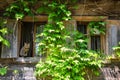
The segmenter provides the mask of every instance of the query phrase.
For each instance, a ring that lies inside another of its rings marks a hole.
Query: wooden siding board
[[[106,53],[106,46],[105,42],[106,40],[105,35],[101,35],[101,49],[103,53]]]
[[[10,45],[10,47],[2,46],[2,49],[1,58],[10,58],[17,57],[17,34],[16,36],[17,32],[17,27],[16,25],[15,32],[13,31],[14,27],[15,21],[12,21],[8,20],[8,22],[7,26],[10,31],[12,31],[12,33],[10,33],[6,36],[5,36],[8,41],[9,41]]]
[[[109,32],[108,30],[109,28],[109,23],[108,25],[109,21],[108,20],[104,21],[107,23],[106,26],[106,35],[105,39],[106,37],[105,43],[106,41],[106,54],[107,56],[109,54],[108,43],[109,45],[108,40],[109,34],[108,36]]]
[[[118,34],[118,30],[120,25],[120,21],[118,20],[108,20],[106,21],[107,23],[106,27],[107,26],[106,40],[106,43],[107,47],[106,45],[107,50],[107,54],[112,54],[113,52],[112,47],[113,49],[113,47],[118,45],[118,39],[119,41],[118,36],[119,38]]]
[[[120,41],[120,24],[118,27],[118,32],[117,36],[118,40],[118,44]]]
[[[20,47],[21,37],[21,27],[22,23],[20,22],[19,21],[18,28],[18,36],[17,34],[18,38],[18,41],[17,46],[18,44],[17,50],[18,48],[17,52],[17,56],[19,56],[20,49],[19,51]]]
[[[112,48],[117,45],[117,27],[115,25],[111,25],[111,27],[109,29],[109,40],[108,38],[109,42],[109,52],[112,53],[113,53],[113,52]]]

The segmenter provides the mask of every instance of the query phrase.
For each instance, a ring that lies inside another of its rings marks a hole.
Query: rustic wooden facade
[[[119,16],[120,11],[119,9],[120,5],[120,1],[118,0],[85,0],[81,0],[76,4],[78,5],[76,9],[73,9],[71,6],[70,9],[72,13],[72,19],[71,21],[65,22],[69,24],[69,22],[72,24],[74,24],[76,26],[79,24],[77,23],[85,24],[83,23],[88,23],[92,21],[103,21],[107,23],[106,26],[106,34],[104,36],[100,36],[100,42],[101,48],[105,54],[110,55],[113,53],[112,47],[118,45],[118,43],[120,40],[119,36],[120,36],[119,19],[120,14]],[[37,28],[37,26],[43,25],[43,24],[47,22],[47,15],[43,14],[39,15],[35,14],[37,15],[32,17],[28,16],[24,17],[24,19],[18,22],[16,26],[14,26],[16,21],[9,19],[8,18],[8,23],[7,25],[9,29],[13,29],[13,34],[9,34],[8,37],[6,36],[10,41],[11,47],[9,48],[3,46],[1,50],[1,58],[7,58],[5,57],[14,58],[18,58],[19,56],[20,49],[23,45],[24,42],[26,42],[24,39],[22,44],[21,38],[26,36],[21,36],[25,33],[23,32],[25,31],[21,30],[25,28],[27,30],[25,27],[26,26],[31,26],[31,30],[28,31],[27,34],[32,35],[32,37],[29,36],[29,39],[31,39],[31,46],[34,46],[30,48],[32,49],[31,54],[31,55],[28,56],[31,57],[35,56],[35,41],[36,37],[35,36]],[[8,6],[9,4],[14,2],[14,0],[5,0],[7,1],[1,0],[0,3],[1,3],[0,8],[0,15],[2,16],[5,10],[4,8]],[[34,7],[34,8],[39,7],[41,2],[38,2]],[[91,46],[90,42],[88,45],[89,49],[90,49]],[[32,31],[31,34],[30,33],[30,31]],[[91,42],[92,40],[88,41]],[[76,29],[77,31],[77,26]],[[71,23],[72,21],[73,23]]]
[[[8,20],[8,24],[7,24],[9,29],[13,29],[13,33],[8,35],[8,36],[5,37],[10,41],[11,46],[10,47],[10,48],[3,46],[2,49],[1,54],[1,58],[18,58],[19,56],[20,49],[23,45],[25,41],[26,42],[25,39],[28,41],[28,42],[33,41],[31,43],[31,45],[34,46],[34,47],[30,48],[33,49],[31,53],[31,56],[28,57],[32,57],[35,56],[35,47],[36,45],[35,44],[36,36],[34,36],[38,33],[36,33],[37,29],[37,26],[40,26],[46,23],[44,22],[47,22],[47,16],[35,16],[34,20],[32,17],[26,16],[28,17],[25,17],[20,23],[19,21],[15,27],[14,28],[15,21],[13,20]],[[103,21],[107,23],[106,26],[106,33],[105,35],[101,35],[100,44],[102,49],[104,53],[105,54],[109,55],[110,53],[110,56],[113,52],[112,47],[117,46],[119,41],[120,31],[119,25],[120,21],[118,20],[110,20],[109,21],[108,16],[102,16],[100,19],[100,16],[72,16],[72,20],[65,22],[65,25],[69,26],[70,25],[77,26],[77,24],[78,22],[82,24],[83,23],[87,22],[88,23],[91,21]],[[31,30],[28,30],[32,32],[27,32],[27,27],[31,27]],[[27,35],[23,37],[27,37],[21,42],[23,36],[21,35],[25,35],[25,34]],[[73,27],[76,29],[71,28],[71,30],[77,30],[77,27]],[[88,48],[89,46],[89,50],[91,45],[89,42]],[[33,28],[35,29],[32,30],[32,28]],[[24,30],[24,31],[21,30],[25,29]],[[28,40],[29,38],[29,41]]]
[[[106,34],[104,35],[100,35],[100,41],[99,41],[101,46],[100,47],[105,55],[109,55],[114,54],[113,50],[112,49],[113,46],[117,46],[120,41],[120,8],[120,1],[118,0],[81,0],[79,4],[79,8],[75,9],[70,9],[72,12],[72,20],[65,22],[65,26],[71,26],[70,30],[77,30],[77,26],[79,23],[84,24],[84,23],[88,23],[91,21],[101,21],[106,22]],[[37,25],[38,27],[39,25],[40,29],[44,29],[40,26],[43,25],[46,23],[47,23],[47,15],[40,14],[42,15],[37,15],[33,17],[28,16],[24,17],[24,19],[18,22],[16,26],[14,26],[16,21],[11,19],[8,19],[8,22],[7,27],[13,31],[12,33],[7,35],[6,37],[10,42],[11,46],[9,48],[4,46],[2,46],[0,60],[2,64],[8,65],[12,63],[15,63],[11,66],[14,67],[14,64],[20,64],[26,67],[26,65],[30,64],[34,64],[34,65],[39,61],[40,57],[41,56],[37,56],[36,51],[36,46],[37,46],[35,41],[36,39],[35,35],[37,34]],[[20,55],[19,55],[21,47],[23,46],[22,41],[24,42],[23,43],[27,41],[25,41],[26,39],[29,43],[29,39],[31,42],[31,48],[32,50],[29,56],[25,58],[24,57],[20,57]],[[13,3],[11,2],[15,0],[0,0],[0,14],[2,18],[2,14],[4,11],[4,7],[6,7],[9,5],[7,4]],[[98,80],[110,80],[116,79],[114,80],[118,80],[120,79],[119,75],[117,78],[113,78],[110,76],[106,75],[108,76],[104,76],[105,78],[103,79],[103,75],[102,78]],[[91,48],[91,39],[93,38],[90,38],[88,46],[90,50]],[[105,71],[107,68],[106,67],[101,70],[105,70],[102,72],[106,72]],[[28,31],[25,31],[29,28],[26,27],[32,28]],[[111,66],[114,67],[117,65],[115,64]],[[26,36],[22,36],[22,35],[26,33]],[[29,37],[28,38],[27,40],[25,37]],[[102,74],[104,75],[107,73],[104,73]],[[106,78],[107,77],[111,77],[112,78]],[[25,38],[24,39],[21,38],[23,37]],[[120,68],[119,64],[118,67],[119,68]],[[39,4],[38,2],[37,6]],[[113,68],[108,68],[111,69]],[[29,67],[28,65],[27,67]],[[109,67],[111,67],[110,65]],[[26,78],[25,80],[27,80]],[[34,78],[33,80],[35,80]],[[99,79],[95,79],[97,80]],[[76,27],[73,27],[74,26]],[[108,73],[109,75],[109,72]]]

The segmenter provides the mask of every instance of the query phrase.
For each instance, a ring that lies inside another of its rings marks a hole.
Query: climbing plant
[[[42,54],[46,54],[46,58],[45,61],[41,61],[36,65],[36,69],[35,73],[38,79],[43,78],[47,78],[47,80],[51,79],[54,80],[89,80],[93,79],[89,76],[89,71],[94,74],[98,75],[98,68],[102,66],[101,65],[102,60],[100,60],[100,56],[95,51],[91,51],[87,49],[87,40],[85,36],[81,33],[77,32],[78,31],[73,32],[72,37],[70,34],[66,34],[68,33],[64,25],[63,21],[69,21],[71,18],[71,13],[68,9],[67,5],[65,4],[58,3],[56,0],[53,0],[53,1],[49,3],[48,1],[47,5],[48,5],[46,10],[50,10],[51,11],[47,11],[48,15],[48,23],[45,27],[43,33],[39,35],[44,37],[42,41],[39,44],[40,53]],[[42,12],[42,10],[45,12],[43,9],[39,8],[37,12]],[[84,77],[87,75],[87,78]],[[69,41],[69,45],[68,43],[67,41]],[[71,40],[68,40],[69,39]]]
[[[9,41],[5,39],[5,35],[9,34],[8,33],[7,26],[6,28],[7,20],[0,18],[0,41],[3,45],[10,46],[9,42],[7,42]]]
[[[76,31],[71,34],[72,33],[66,32],[68,31],[67,28],[65,28],[63,21],[67,21],[71,20],[71,12],[69,9],[74,3],[75,5],[77,0],[41,0],[42,3],[41,3],[40,7],[36,9],[37,14],[44,13],[48,15],[48,23],[45,25],[43,33],[38,35],[38,37],[41,37],[42,36],[43,38],[41,42],[39,42],[39,48],[40,54],[44,54],[46,56],[45,59],[45,60],[39,62],[36,66],[36,70],[35,72],[36,76],[38,79],[43,78],[47,78],[47,80],[88,80],[92,80],[92,79],[89,74],[90,73],[92,73],[98,75],[98,69],[99,67],[100,69],[102,60],[100,59],[100,55],[96,53],[98,52],[88,50],[87,47],[87,37],[83,36],[85,35],[81,33]],[[23,17],[32,13],[32,12],[31,8],[29,4],[35,3],[33,2],[37,0],[17,0],[16,2],[12,4],[6,9],[6,13],[5,15],[12,18],[15,18],[16,20],[23,19]],[[32,3],[28,1],[33,1]]]
[[[104,35],[106,31],[105,24],[106,26],[106,23],[102,21],[91,21],[88,25],[90,32],[91,35],[98,34],[103,34]]]
[[[8,39],[7,41],[5,37],[8,33],[8,31],[6,25],[7,21],[4,19],[0,18],[0,41],[1,45],[0,46],[4,45],[9,47],[10,45],[8,41]],[[3,66],[0,64],[0,75],[2,75],[2,76],[6,74],[7,72],[7,67]],[[1,52],[0,51],[0,53],[1,53]]]
[[[7,72],[7,67],[3,66],[0,64],[0,76],[2,76],[6,74]]]
[[[114,45],[113,50],[115,53],[115,57],[120,57],[120,41],[118,45],[119,46],[115,46]]]
[[[22,18],[26,15],[33,15],[32,12],[31,8],[30,10],[31,7],[29,6],[31,6],[37,1],[35,0],[18,0],[13,3],[9,5],[10,6],[6,8],[6,12],[3,14],[6,16],[14,19],[14,18],[18,20],[20,19],[24,19]]]

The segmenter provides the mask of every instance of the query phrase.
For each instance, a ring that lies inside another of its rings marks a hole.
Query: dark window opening
[[[101,37],[104,37],[100,34],[95,34],[91,35],[90,32],[89,27],[88,26],[89,22],[85,22],[81,21],[83,22],[78,21],[77,24],[77,30],[85,35],[85,37],[89,38],[91,38],[87,40],[90,40],[85,44],[87,44],[87,48],[95,51],[100,52],[105,51],[103,50],[104,48],[102,47],[103,45],[104,38]],[[100,27],[99,27],[100,29],[102,28]]]
[[[91,49],[93,50],[100,51],[101,49],[101,44],[100,35],[96,36],[91,36]]]
[[[20,47],[20,51],[19,49],[20,53],[19,56],[21,57],[21,54],[24,54],[22,55],[26,54],[28,55],[22,56],[23,57],[32,57],[33,55],[33,43],[34,29],[34,23],[30,22],[23,22],[23,24],[21,26],[21,34]],[[29,47],[25,47],[25,42],[27,44],[29,44]],[[23,48],[24,46],[24,49],[21,48]],[[22,50],[23,50],[23,51],[22,52]],[[25,52],[26,52],[26,53],[25,54]]]
[[[77,30],[82,33],[85,34],[87,34],[87,25],[85,24],[77,23]]]
[[[39,56],[43,56],[39,54],[39,45],[38,47],[39,41],[40,43],[43,38],[39,36],[38,38],[38,34],[39,35],[43,32],[44,26],[46,23],[46,22],[35,23],[31,22],[23,22],[21,26],[21,33],[20,31],[21,34],[20,39],[20,43],[19,56],[22,57],[28,57]],[[24,52],[26,54],[27,52],[27,55],[24,55]]]

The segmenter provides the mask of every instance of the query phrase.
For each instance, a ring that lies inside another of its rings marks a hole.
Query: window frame
[[[105,43],[106,39],[105,40],[106,34],[105,35],[101,34],[98,34],[90,35],[90,31],[88,27],[89,22],[92,22],[90,21],[77,21],[77,29],[77,31],[79,26],[78,25],[81,24],[86,25],[82,27],[86,27],[86,34],[82,33],[86,36],[87,36],[88,40],[89,38],[87,45],[88,45],[88,49],[91,50],[92,50],[91,47],[92,49],[91,45],[92,45],[91,41],[91,37],[94,36],[100,36],[100,52],[105,53],[106,53],[106,45]],[[103,22],[105,22],[104,20]],[[106,27],[106,26],[105,25],[105,27]],[[105,44],[105,45],[104,45],[104,44]]]
[[[34,34],[32,35],[33,36],[33,47],[32,48],[33,49],[32,56],[28,56],[28,57],[38,57],[38,56],[35,56],[36,53],[35,53],[35,40],[36,40],[36,36],[35,35],[36,35],[37,25],[39,25],[39,24],[44,24],[47,23],[47,21],[40,21],[40,22],[31,22],[31,21],[30,22],[35,24],[33,26],[34,29],[33,29],[33,32]],[[17,56],[20,57],[19,55],[20,54],[20,45],[21,45],[21,25],[22,25],[22,22],[27,22],[27,21],[21,21],[19,22],[19,26],[18,26],[18,43],[17,44],[18,44],[18,48],[17,48]],[[28,21],[29,22],[29,21]]]
[[[44,25],[48,22],[39,22],[35,23],[34,36],[34,41],[33,46],[34,50],[33,48],[33,56],[34,54],[33,58],[35,56],[36,52],[36,41],[35,43],[36,37],[36,35],[37,31],[36,33],[37,29],[37,25]]]

